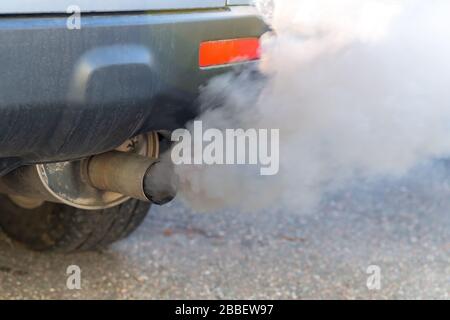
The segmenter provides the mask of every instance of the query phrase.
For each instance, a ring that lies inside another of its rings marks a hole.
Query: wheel
[[[150,204],[136,200],[129,200],[121,205],[108,209],[93,211],[86,211],[65,205],[46,202],[34,209],[26,209],[16,204],[8,196],[0,196],[0,227],[8,236],[32,249],[42,251],[74,252],[91,250],[105,247],[114,242],[128,236],[142,223],[150,208]]]

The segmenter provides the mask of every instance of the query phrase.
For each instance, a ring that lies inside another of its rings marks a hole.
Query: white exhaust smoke
[[[323,193],[339,187],[355,178],[376,178],[382,176],[403,174],[422,161],[450,155],[450,2],[445,0],[272,0],[261,0],[256,3],[269,19],[276,35],[264,38],[263,55],[258,71],[265,76],[260,77],[249,71],[225,75],[212,80],[203,91],[202,99],[204,111],[200,118],[208,128],[264,128],[280,130],[280,172],[277,176],[263,177],[252,166],[201,165],[176,167],[181,181],[181,194],[196,210],[210,210],[225,207],[237,207],[244,210],[256,209],[277,202],[297,209],[317,202]]]

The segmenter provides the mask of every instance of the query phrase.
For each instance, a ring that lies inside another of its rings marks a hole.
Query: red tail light
[[[199,66],[203,68],[208,67],[223,65],[248,61],[257,60],[260,58],[260,40],[257,38],[243,38],[239,39],[234,39],[204,42],[200,44],[199,57]]]

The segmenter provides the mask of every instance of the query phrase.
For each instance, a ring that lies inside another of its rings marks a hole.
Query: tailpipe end
[[[134,154],[113,151],[104,154],[92,157],[88,165],[88,174],[91,185],[97,189],[119,193],[129,197],[145,201],[149,201],[158,205],[162,205],[167,203],[174,199],[177,193],[178,185],[178,179],[175,173],[173,164],[169,158],[154,159]]]
[[[145,195],[152,203],[159,205],[163,205],[168,203],[173,200],[176,196],[179,185],[179,179],[174,170],[174,165],[170,160],[162,160],[154,163],[146,172],[144,179],[143,187]]]

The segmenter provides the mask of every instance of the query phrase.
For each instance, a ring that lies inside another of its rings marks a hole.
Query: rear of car
[[[105,170],[103,179],[94,179],[85,165],[93,155],[125,151],[120,146],[132,144],[137,157],[148,157],[151,150],[159,150],[160,134],[181,127],[198,113],[196,103],[200,86],[216,75],[230,71],[235,63],[245,63],[259,59],[259,38],[268,29],[248,0],[77,0],[75,7],[72,0],[16,0],[0,2],[0,191],[3,195],[0,204],[0,225],[12,237],[34,248],[72,250],[89,249],[112,242],[127,235],[137,227],[147,212],[150,205],[140,201],[165,202],[166,196],[148,196],[165,194],[166,190],[145,190],[141,195],[118,179],[116,185],[111,182],[111,172]],[[106,164],[95,168],[105,169],[113,160],[127,168],[143,159],[123,159],[123,153],[101,158]],[[148,168],[144,168],[141,184],[153,185],[148,178]],[[138,151],[135,141],[144,141]]]
[[[179,127],[187,119],[193,116],[193,105],[199,86],[213,76],[228,70],[229,66],[203,68],[199,67],[199,49],[202,42],[217,40],[244,38],[258,38],[264,31],[265,26],[251,6],[225,6],[225,0],[176,0],[78,1],[81,10],[80,29],[69,29],[66,11],[72,0],[17,0],[0,2],[0,37],[0,105],[0,175],[20,165],[38,162],[73,159],[109,150],[134,135],[147,131]]]

